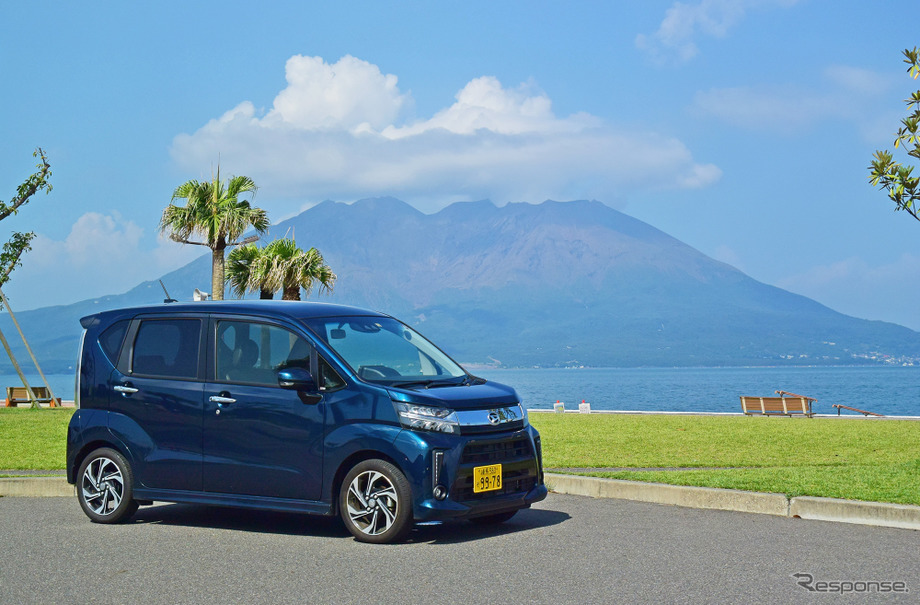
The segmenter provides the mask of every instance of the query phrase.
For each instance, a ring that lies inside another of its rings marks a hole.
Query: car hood
[[[520,398],[512,387],[496,382],[489,381],[484,383],[467,386],[454,386],[430,388],[421,387],[413,388],[387,388],[391,398],[395,401],[437,407],[445,407],[455,409],[479,409],[498,406],[512,405],[520,402]]]

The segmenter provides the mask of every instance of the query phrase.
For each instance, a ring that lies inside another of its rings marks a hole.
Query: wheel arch
[[[406,471],[401,463],[392,456],[378,450],[365,449],[353,453],[344,459],[338,466],[331,483],[331,490],[330,499],[332,503],[332,514],[335,515],[339,514],[339,507],[338,502],[342,484],[349,471],[357,465],[367,460],[376,459],[383,460],[393,465],[406,476]],[[411,480],[409,483],[411,488]]]
[[[77,480],[77,476],[84,460],[94,451],[101,448],[109,448],[117,452],[131,465],[132,461],[127,449],[120,444],[115,440],[96,438],[83,445],[74,458],[74,464],[67,479],[69,483],[75,484]]]

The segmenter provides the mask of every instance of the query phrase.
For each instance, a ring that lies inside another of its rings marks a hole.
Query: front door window
[[[223,381],[270,386],[277,386],[277,371],[289,367],[302,367],[309,370],[311,347],[304,339],[286,329],[268,324],[234,321],[219,321],[217,330],[216,374],[218,381]]]

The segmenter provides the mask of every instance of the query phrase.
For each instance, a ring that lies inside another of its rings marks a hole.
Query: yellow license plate
[[[500,490],[502,487],[502,464],[495,464],[493,465],[474,467],[473,484],[473,489],[474,493],[479,493],[489,491]]]

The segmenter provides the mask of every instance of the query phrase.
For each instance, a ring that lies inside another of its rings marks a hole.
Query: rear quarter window
[[[98,340],[100,347],[108,360],[114,366],[117,362],[127,329],[129,324],[129,320],[123,320],[114,323],[100,334]]]

